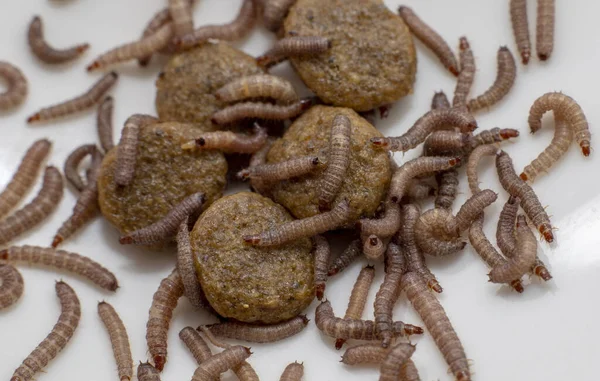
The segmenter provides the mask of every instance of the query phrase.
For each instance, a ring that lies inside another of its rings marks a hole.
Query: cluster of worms
[[[536,40],[536,50],[538,58],[542,61],[548,60],[553,52],[554,46],[555,12],[555,0],[537,0]],[[526,0],[510,0],[510,16],[515,40],[524,65],[528,65],[531,55],[531,46],[528,21]]]

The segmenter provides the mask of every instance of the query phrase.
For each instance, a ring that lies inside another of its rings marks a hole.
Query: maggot
[[[185,218],[179,225],[176,237],[177,245],[177,270],[181,278],[184,290],[184,294],[192,305],[198,308],[208,308],[210,305],[197,278],[193,252],[191,246],[188,225],[189,218]]]
[[[0,77],[5,83],[7,88],[4,92],[0,93],[0,110],[7,110],[22,104],[27,96],[28,92],[28,81],[20,69],[8,62],[4,61],[0,61]]]
[[[79,172],[79,164],[88,156],[93,157],[98,150],[95,144],[85,144],[76,148],[68,155],[63,166],[63,169],[66,180],[80,192],[85,189],[86,185]]]
[[[226,371],[238,366],[246,360],[252,353],[249,348],[237,345],[239,346],[232,346],[226,349],[222,352],[214,355],[205,361],[197,368],[192,377],[192,381],[208,381],[213,380]]]
[[[11,265],[1,264],[0,267],[0,310],[7,308],[16,303],[23,293],[24,287],[24,281],[19,271]]]
[[[266,129],[261,127],[256,122],[253,129],[254,135],[241,134],[228,131],[217,131],[204,133],[202,136],[192,141],[187,142],[182,145],[182,149],[191,149],[218,150],[229,153],[253,153],[259,150],[265,144],[268,137]]]
[[[234,123],[246,119],[284,120],[292,118],[297,116],[312,106],[313,102],[311,99],[302,99],[297,102],[287,105],[275,105],[267,103],[253,102],[245,102],[226,107],[214,113],[211,120],[214,124],[223,125]]]
[[[257,64],[262,67],[268,69],[290,57],[303,56],[315,56],[326,52],[331,48],[332,44],[328,38],[316,36],[290,36],[279,40],[268,50],[256,59]]]
[[[247,76],[231,81],[222,87],[215,92],[215,97],[220,101],[229,103],[254,98],[270,98],[282,103],[288,104],[298,101],[298,96],[292,84],[285,79],[277,76],[265,74],[259,74],[255,75]]]
[[[35,16],[29,24],[28,35],[28,42],[31,50],[35,56],[45,63],[50,64],[58,64],[67,62],[77,58],[89,48],[89,44],[85,43],[76,45],[72,47],[64,49],[55,49],[46,42],[44,37],[42,20],[39,16]]]
[[[193,31],[193,22],[191,6],[190,2],[187,0],[169,0],[168,3],[170,16],[173,22],[174,36],[183,36]]]
[[[118,374],[121,381],[128,381],[132,379],[133,375],[133,363],[128,335],[124,324],[113,306],[105,302],[100,302],[98,305],[98,313],[109,334],[110,339],[117,364]]]
[[[291,319],[280,323],[266,325],[252,324],[232,321],[213,324],[207,326],[214,335],[233,339],[256,343],[267,343],[279,341],[297,334],[303,330],[307,325],[309,321],[305,315],[299,315]]]
[[[125,122],[117,149],[117,155],[115,167],[115,172],[114,176],[116,184],[120,186],[126,186],[130,184],[133,179],[135,172],[135,165],[137,153],[139,134],[140,129],[144,127],[158,122],[158,119],[149,115],[139,114],[133,114]]]
[[[476,69],[474,57],[468,41],[464,36],[460,38],[459,48],[460,50],[459,56],[460,62],[460,72],[457,79],[452,105],[454,107],[464,107],[467,103],[467,98],[472,86],[474,80]]]
[[[525,181],[533,182],[539,175],[549,171],[552,166],[567,152],[573,140],[573,134],[570,127],[562,120],[558,119],[555,119],[555,130],[553,138],[550,144],[529,164],[525,167],[519,177]]]
[[[313,236],[315,258],[314,273],[315,291],[317,299],[322,300],[326,286],[326,282],[328,277],[327,273],[329,262],[330,252],[331,252],[329,243],[327,239],[320,235]]]
[[[536,41],[536,51],[539,59],[545,61],[550,58],[553,51],[554,45],[555,12],[555,0],[538,0],[537,5]]]
[[[300,381],[304,373],[304,368],[303,364],[296,362],[287,365],[282,374],[279,381]]]
[[[351,242],[346,248],[332,263],[329,267],[328,272],[328,276],[332,276],[337,274],[345,270],[356,259],[362,254],[362,243],[360,239],[356,239]]]
[[[107,95],[98,106],[97,115],[97,132],[100,143],[100,145],[106,154],[109,151],[114,147],[113,134],[113,123],[112,123],[114,103],[113,97]]]
[[[392,331],[393,321],[393,309],[400,293],[400,284],[402,275],[406,270],[406,260],[400,246],[390,243],[386,252],[386,273],[383,281],[376,295],[374,306],[374,310],[376,329],[382,339],[382,346],[386,348],[391,344],[393,337]]]
[[[328,164],[323,174],[319,188],[319,208],[321,211],[329,209],[331,203],[337,195],[342,185],[350,162],[351,136],[352,125],[348,117],[340,114],[333,119],[330,136]]]
[[[239,172],[237,176],[242,179],[261,180],[261,182],[275,182],[298,177],[314,172],[318,168],[321,162],[318,156],[303,156],[276,163],[268,164],[263,164],[252,166]]]
[[[397,343],[391,350],[381,364],[380,369],[380,376],[379,381],[395,381],[399,378],[402,366],[411,357],[417,347],[409,343]]]
[[[497,74],[494,83],[482,94],[468,101],[467,108],[473,113],[484,108],[489,108],[497,103],[506,96],[513,86],[517,75],[516,64],[513,56],[509,49],[505,46],[499,48],[497,55]]]
[[[526,0],[510,0],[510,13],[513,32],[516,41],[517,47],[519,51],[524,65],[527,65],[530,59],[531,53],[531,47],[527,14],[527,4]]]
[[[376,235],[380,237],[391,237],[400,229],[401,223],[401,216],[402,218],[400,207],[397,203],[387,201],[385,205],[385,212],[382,218],[376,219],[360,219],[356,226],[360,229],[362,234],[367,235]]]

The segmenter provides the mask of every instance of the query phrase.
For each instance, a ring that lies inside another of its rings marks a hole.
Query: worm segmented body
[[[440,92],[435,92],[433,97],[432,100],[431,107],[429,107],[433,110],[442,109],[447,109],[451,107],[450,103],[446,95],[443,91],[438,91]]]
[[[316,170],[321,162],[317,156],[304,156],[303,157],[295,158],[286,161],[270,164],[262,164],[250,167],[239,172],[238,177],[242,179],[259,180],[269,182],[276,182],[302,176],[310,173]]]
[[[506,263],[493,268],[489,275],[491,283],[507,283],[515,279],[518,279],[526,273],[530,271],[536,260],[537,254],[537,242],[535,237],[528,226],[524,216],[520,215],[517,219],[516,240],[517,249],[515,255]]]
[[[301,56],[315,56],[323,53],[327,51],[331,48],[331,41],[325,37],[311,36],[293,36],[291,37],[286,37],[279,40],[266,52],[256,59],[258,65],[267,69],[285,60],[290,57]]]
[[[518,137],[520,134],[518,130],[512,129],[503,129],[497,127],[487,130],[483,130],[477,134],[472,137],[471,141],[471,145],[469,151],[471,151],[480,146],[486,144],[490,144],[499,143],[512,138]],[[470,152],[465,152],[465,154],[470,154]]]
[[[117,149],[117,155],[115,167],[115,174],[114,176],[116,184],[120,186],[126,186],[130,184],[134,177],[139,135],[139,130],[144,127],[158,122],[158,119],[148,115],[138,114],[134,114],[127,119],[122,130],[120,140]]]
[[[260,325],[237,322],[224,322],[207,326],[214,335],[233,339],[256,343],[266,343],[279,341],[297,334],[303,330],[307,325],[309,321],[305,315],[299,315],[287,321],[275,324],[267,325]]]
[[[273,32],[277,32],[280,28],[290,8],[297,0],[265,0],[264,3],[263,20],[266,28]]]
[[[249,102],[239,103],[225,108],[214,113],[212,117],[212,122],[219,125],[231,124],[246,119],[284,120],[292,118],[297,116],[312,106],[313,102],[311,99],[303,99],[289,105],[275,105],[267,103]]]
[[[22,277],[18,270],[12,266],[3,264],[4,265],[0,265],[0,310],[8,307],[16,303],[23,293],[24,287],[24,282]]]
[[[86,156],[90,156],[93,157],[97,152],[97,148],[95,144],[87,144],[78,147],[70,153],[65,161],[63,168],[66,180],[80,192],[85,189],[86,185],[79,172],[79,166]]]
[[[447,256],[465,248],[466,243],[461,240],[454,229],[456,222],[454,217],[449,210],[440,208],[436,208],[427,211],[420,216],[415,226],[415,236],[418,247],[423,253],[434,256]]]
[[[442,131],[435,131],[429,135],[425,141],[423,148],[423,156],[442,156],[463,151],[471,145],[471,141],[473,137],[458,131],[440,130]]]
[[[381,364],[379,381],[395,381],[399,378],[402,366],[411,357],[417,347],[408,343],[397,343],[391,350]]]
[[[536,50],[539,59],[543,61],[549,59],[553,51],[554,45],[555,12],[555,0],[537,0],[537,13],[536,36]]]
[[[193,328],[188,326],[182,329],[179,334],[180,339],[181,339],[192,354],[198,365],[212,356],[212,352],[208,345],[204,339],[198,331]]]
[[[0,77],[6,84],[7,90],[0,94],[0,110],[6,110],[17,106],[23,103],[28,93],[28,83],[26,78],[19,68],[5,61],[0,61]]]
[[[363,244],[363,252],[365,256],[369,259],[373,259],[374,260],[382,257],[387,248],[387,244],[378,236],[374,234],[371,234],[364,239]]]
[[[400,228],[402,216],[401,214],[400,207],[397,203],[387,202],[386,204],[385,213],[383,217],[379,219],[361,219],[357,224],[360,229],[362,234],[367,235],[376,235],[380,237],[392,237]]]
[[[106,153],[114,147],[113,134],[113,123],[112,123],[114,103],[113,97],[108,96],[99,104],[97,112],[97,131],[101,147],[104,151]]]
[[[191,5],[188,0],[169,0],[168,4],[169,6],[169,11],[173,24],[174,35],[180,37],[192,32],[193,30],[193,23]]]
[[[454,201],[458,193],[459,175],[458,171],[454,168],[437,173],[435,177],[438,184],[438,189],[434,204],[436,208],[442,208],[451,210]]]
[[[30,23],[28,33],[28,40],[31,51],[42,61],[48,64],[57,64],[67,62],[77,58],[89,48],[89,44],[86,43],[77,45],[66,49],[56,49],[50,46],[44,39],[42,19],[38,16],[35,16]]]
[[[270,98],[280,102],[289,104],[298,101],[298,96],[291,83],[283,78],[266,74],[259,74],[250,76],[242,77],[227,84],[215,92],[215,97],[222,102],[233,102],[255,98]]]
[[[205,133],[200,137],[192,141],[183,144],[181,149],[187,149],[220,150],[229,153],[253,153],[258,151],[266,142],[268,138],[267,130],[255,123],[253,135],[242,134],[229,131],[218,131]]]
[[[513,32],[519,52],[520,52],[523,64],[527,65],[530,59],[531,53],[531,47],[527,14],[527,7],[526,0],[510,0],[510,13]]]
[[[186,218],[180,223],[176,237],[177,245],[177,270],[181,278],[184,290],[184,294],[190,302],[193,305],[198,308],[205,308],[210,305],[208,302],[196,275],[193,253],[191,246],[188,228],[188,218]]]
[[[497,55],[497,75],[495,80],[491,87],[482,94],[473,99],[469,100],[467,106],[470,112],[472,113],[484,108],[489,108],[497,103],[506,96],[514,84],[516,77],[516,64],[513,56],[509,49],[504,46],[499,49]]]
[[[322,300],[326,286],[326,282],[328,277],[327,273],[328,269],[330,253],[331,252],[329,244],[326,238],[320,235],[313,236],[313,238],[315,249],[314,248],[315,257],[314,274],[315,292],[318,300]]]
[[[282,374],[279,381],[300,381],[304,374],[304,368],[303,364],[296,362],[287,365]]]
[[[431,196],[435,195],[435,188],[426,182],[417,180],[413,180],[409,182],[409,186],[406,190],[405,197],[412,201],[418,201],[426,199]]]
[[[390,348],[384,348],[378,342],[377,344],[371,343],[367,343],[348,348],[342,356],[341,362],[347,365],[374,364],[380,364],[385,358],[390,351]]]
[[[141,363],[141,361],[137,369],[137,375],[138,381],[161,381],[160,375],[160,371],[158,370],[149,363]]]
[[[362,243],[360,239],[357,239],[352,241],[339,257],[336,258],[329,267],[328,272],[328,276],[332,276],[341,272],[347,268],[356,259],[362,254]]]
[[[567,152],[573,140],[573,134],[570,127],[563,121],[559,119],[555,119],[555,132],[552,140],[549,146],[536,157],[531,163],[526,166],[520,176],[522,180],[533,182],[539,175],[549,171],[552,166]]]
[[[170,12],[168,7],[166,7],[157,12],[150,20],[144,29],[142,35],[141,40],[157,32],[163,26],[171,21],[171,17]],[[138,58],[139,65],[143,67],[147,66],[150,62],[152,56],[151,54],[146,56]]]
[[[245,361],[252,353],[249,348],[241,346],[232,346],[219,353],[214,355],[202,363],[200,365],[196,370],[192,378],[192,381],[211,381],[218,378],[220,374],[237,367]]]
[[[100,302],[98,305],[98,313],[109,334],[118,370],[119,377],[121,381],[128,381],[132,379],[133,373],[133,363],[128,335],[123,322],[113,307],[109,304],[105,302]]]
[[[460,54],[459,56],[461,69],[457,79],[457,83],[455,89],[453,101],[453,107],[461,107],[466,106],[467,98],[472,86],[474,80],[476,69],[473,53],[466,37],[460,37]]]
[[[345,115],[337,115],[333,120],[331,129],[329,151],[328,165],[324,172],[319,189],[319,208],[321,211],[329,209],[331,203],[337,195],[345,177],[350,161],[351,131],[352,127],[350,120]]]

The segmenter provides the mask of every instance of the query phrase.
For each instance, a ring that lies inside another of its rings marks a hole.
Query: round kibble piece
[[[161,120],[194,123],[200,123],[209,122],[214,112],[224,107],[225,103],[218,101],[214,95],[217,90],[231,81],[246,76],[265,73],[257,65],[254,58],[224,43],[213,44],[208,42],[202,46],[175,56],[165,66],[156,83],[157,90],[155,104],[158,115]]]
[[[381,150],[374,150],[369,142],[372,137],[383,136],[371,124],[350,109],[321,106],[315,106],[295,121],[282,138],[275,142],[267,157],[267,163],[275,163],[304,156],[317,156],[326,163],[328,159],[330,132],[333,119],[338,115],[343,115],[349,118],[351,126],[350,162],[339,192],[331,204],[335,205],[345,199],[349,201],[352,212],[352,221],[362,215],[369,216],[375,212],[389,185],[391,176],[390,160],[388,154]],[[323,169],[318,169],[312,173],[295,179],[274,184],[270,190],[274,200],[284,206],[297,218],[311,217],[319,213],[319,200]]]
[[[197,192],[203,192],[207,206],[221,196],[226,183],[227,163],[222,153],[218,151],[184,150],[180,146],[196,136],[199,131],[212,131],[212,127],[204,125],[192,125],[176,123],[160,123],[140,128],[134,178],[131,183],[124,187],[117,186],[114,179],[116,156],[116,147],[107,153],[103,161],[98,182],[100,207],[103,214],[123,235],[154,223],[163,217],[176,205],[186,197]]]
[[[206,296],[214,310],[222,316],[245,322],[275,323],[293,318],[309,306],[314,297],[314,257],[311,251],[312,245],[310,239],[300,239],[281,246],[271,247],[257,247],[245,244],[242,235],[256,234],[293,220],[286,210],[269,199],[255,193],[243,192],[219,199],[210,208],[205,211],[197,222],[191,234],[192,249],[195,255],[198,276]]]
[[[298,0],[291,9],[284,25],[286,35],[315,36],[329,38],[332,47],[325,53],[314,56],[303,56],[291,58],[291,63],[307,86],[325,102],[336,106],[349,107],[359,111],[365,111],[393,102],[412,92],[416,71],[416,59],[414,43],[408,28],[400,17],[394,13],[380,0]]]

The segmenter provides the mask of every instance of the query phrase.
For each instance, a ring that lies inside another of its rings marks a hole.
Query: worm
[[[494,145],[489,144],[485,144],[477,147],[471,153],[468,160],[467,167],[467,175],[469,187],[472,194],[474,194],[481,191],[478,178],[477,169],[478,166],[483,157],[488,156],[495,156],[498,150]]]
[[[11,210],[23,199],[25,195],[32,187],[38,175],[43,161],[48,155],[52,145],[50,141],[46,139],[41,139],[33,143],[28,149],[22,159],[16,171],[13,175],[10,181],[0,195],[0,217],[4,216]]]
[[[412,272],[407,272],[402,279],[402,288],[407,295],[408,299],[423,321],[450,368],[457,381],[467,381],[471,379],[468,362],[462,345],[445,311],[434,294],[429,292],[426,285],[423,281],[420,276]]]
[[[244,0],[241,8],[235,19],[229,23],[220,25],[204,25],[181,37],[176,37],[173,41],[176,46],[181,49],[188,49],[205,42],[211,39],[215,39],[227,41],[233,41],[241,39],[251,31],[256,21],[257,15],[256,7],[253,0]]]
[[[315,292],[318,300],[322,300],[326,286],[326,282],[328,277],[327,273],[328,269],[330,253],[331,252],[329,243],[327,239],[320,235],[313,236],[315,258],[314,273]]]
[[[284,322],[268,325],[261,325],[238,322],[234,321],[217,323],[207,326],[214,335],[248,342],[259,343],[267,343],[279,341],[297,334],[303,330],[307,325],[309,321],[305,315],[299,315]]]
[[[373,282],[375,274],[375,270],[373,266],[365,266],[360,272],[353,286],[344,318],[345,319],[361,320],[367,300],[369,291]],[[342,339],[337,339],[335,343],[335,348],[339,350],[342,347],[346,340]]]
[[[498,194],[489,189],[486,189],[473,194],[461,207],[455,217],[456,224],[453,228],[457,233],[457,235],[469,228],[472,223],[473,223],[486,207],[496,201]]]
[[[220,374],[238,366],[244,362],[252,353],[249,348],[237,345],[226,349],[222,352],[214,355],[200,364],[200,365],[193,374],[192,381],[211,381],[219,378]]]
[[[208,302],[196,275],[194,260],[194,255],[191,246],[188,228],[188,218],[185,218],[179,225],[176,237],[177,245],[177,270],[180,276],[184,290],[184,294],[190,302],[193,305],[198,308],[206,308],[210,305]]]
[[[483,130],[477,134],[472,137],[470,149],[471,151],[480,146],[486,144],[490,144],[499,143],[509,139],[518,137],[520,134],[518,130],[512,129],[503,129],[497,127],[487,130]]]
[[[432,132],[427,138],[424,143],[423,150],[423,156],[442,156],[445,154],[460,152],[471,145],[472,136],[458,131],[441,130]]]
[[[95,144],[86,144],[78,147],[69,154],[66,159],[63,168],[65,176],[68,182],[81,192],[87,187],[79,172],[78,168],[80,164],[86,156],[93,156],[97,153],[97,148]]]
[[[451,210],[455,199],[458,192],[459,178],[458,179],[459,173],[455,168],[451,168],[451,169],[437,173],[436,176],[436,180],[438,184],[438,189],[434,204],[436,208],[442,208]]]
[[[380,369],[380,376],[379,381],[395,381],[399,378],[402,366],[411,357],[417,347],[409,343],[397,343],[391,350],[381,364]]]
[[[161,381],[160,376],[160,372],[149,363],[148,362],[144,363],[140,363],[137,369],[137,375],[138,381]]]
[[[14,372],[11,381],[29,381],[63,350],[72,337],[79,323],[81,315],[81,311],[79,299],[73,289],[65,283],[61,281],[56,283],[55,289],[61,305],[61,312],[57,322],[48,336],[40,343]]]
[[[29,24],[28,35],[28,42],[31,50],[35,56],[43,62],[49,64],[59,64],[71,61],[77,58],[89,48],[89,44],[85,43],[76,45],[72,47],[64,49],[55,49],[46,42],[44,37],[42,20],[39,16],[35,16]]]
[[[335,259],[329,267],[328,272],[328,276],[332,276],[337,274],[341,272],[347,268],[350,264],[362,254],[362,243],[360,239],[356,239],[351,242],[342,253],[340,256]]]
[[[11,265],[0,265],[0,310],[7,308],[17,302],[23,293],[24,287],[24,281],[19,271]]]
[[[435,276],[426,265],[424,255],[419,249],[416,243],[415,230],[415,226],[420,216],[420,210],[417,204],[405,204],[402,209],[404,220],[400,231],[401,245],[406,256],[407,266],[408,271],[414,272],[423,278],[429,288],[438,293],[442,293],[443,289]]]
[[[387,246],[386,242],[383,241],[378,235],[372,234],[373,235],[366,236],[363,243],[363,252],[368,259],[372,259],[374,260],[382,257],[386,250]]]
[[[50,120],[80,112],[90,108],[100,102],[108,91],[114,86],[118,79],[118,74],[115,72],[110,72],[104,76],[98,81],[87,91],[83,94],[71,99],[52,106],[47,107],[40,110],[27,118],[27,123]]]
[[[319,188],[319,208],[321,211],[328,210],[332,202],[338,194],[344,180],[350,161],[351,131],[352,125],[348,117],[340,114],[334,117],[332,124],[330,136],[328,164],[323,174]]]
[[[367,343],[348,348],[342,356],[341,362],[347,365],[377,364],[380,364],[386,357],[390,350],[390,348],[384,348],[378,342],[377,344],[371,343]]]
[[[250,179],[250,186],[255,191],[262,194],[268,194],[270,187],[269,182],[260,178],[260,176],[256,177],[253,176],[253,172],[261,172],[261,170],[256,170],[257,167],[262,166],[266,164],[267,156],[276,138],[268,138],[263,147],[251,155],[249,162],[249,167],[237,173],[237,177],[243,180],[249,177]],[[290,169],[286,165],[282,164],[283,168],[273,171],[267,170],[266,172],[274,176],[278,171],[283,171],[285,168]]]
[[[140,129],[158,122],[158,119],[149,115],[141,114],[133,114],[125,122],[117,149],[117,155],[115,167],[115,172],[114,176],[116,184],[120,186],[126,186],[130,184],[133,179],[135,171],[135,167]]]
[[[416,15],[411,8],[404,6],[400,6],[398,10],[400,15],[409,28],[413,35],[418,39],[434,53],[445,67],[455,76],[459,75],[457,60],[454,54],[448,45],[440,35]]]
[[[516,251],[514,256],[504,264],[494,267],[489,274],[490,281],[494,283],[508,283],[515,279],[518,279],[530,270],[536,261],[537,253],[537,242],[535,237],[531,231],[523,215],[517,216],[516,241]]]
[[[28,93],[28,81],[20,69],[13,65],[5,61],[0,61],[0,77],[5,83],[7,88],[4,92],[0,93],[0,110],[6,110],[17,106],[23,103]]]
[[[555,119],[555,130],[553,138],[549,146],[536,157],[531,163],[526,166],[520,176],[521,180],[533,182],[541,174],[548,171],[566,152],[569,148],[573,140],[573,135],[569,126],[563,121],[559,119]]]
[[[459,127],[462,133],[466,133],[471,132],[477,128],[477,123],[471,114],[463,109],[452,109],[441,109],[429,111],[415,122],[415,123],[409,130],[399,137],[375,137],[370,140],[372,144],[375,148],[384,149],[394,152],[400,151],[404,152],[415,147],[424,142],[428,135],[434,131],[449,125]]]
[[[310,99],[301,99],[300,101],[287,105],[275,105],[267,103],[253,102],[245,102],[226,107],[214,113],[211,120],[214,124],[222,125],[234,123],[241,120],[253,118],[271,120],[286,120],[297,116],[312,106],[313,101]]]
[[[497,103],[506,96],[513,86],[517,75],[515,59],[510,51],[505,45],[499,48],[497,55],[497,74],[494,83],[482,94],[470,100],[467,105],[468,110],[473,113],[484,108],[489,108]]]
[[[519,177],[516,173],[513,166],[512,160],[506,152],[500,150],[497,154],[496,159],[496,167],[501,185],[509,194],[520,198],[521,202],[521,206],[529,218],[537,228],[540,233],[548,243],[554,242],[554,237],[550,220],[546,212],[532,188]]]
[[[534,133],[542,128],[541,119],[544,113],[550,110],[554,111],[555,119],[562,119],[571,129],[574,135],[575,140],[580,147],[583,154],[586,157],[590,155],[590,144],[591,136],[587,120],[581,108],[574,99],[564,94],[556,92],[551,92],[543,95],[536,100],[530,109],[528,121],[531,132]]]
[[[443,170],[447,170],[460,164],[460,158],[456,157],[420,157],[406,162],[394,172],[391,181],[388,197],[391,201],[397,203],[401,200],[405,193],[409,183],[409,180],[417,176],[429,173]]]
[[[292,36],[280,39],[268,50],[256,59],[257,64],[263,68],[267,69],[285,60],[290,57],[302,56],[305,57],[315,56],[323,53],[327,51],[331,48],[332,44],[328,38],[316,36]]]
[[[170,17],[173,22],[174,35],[180,37],[192,32],[193,30],[193,23],[191,5],[188,0],[169,0],[168,4],[169,8]]]
[[[306,218],[292,221],[255,235],[244,235],[242,238],[245,243],[257,246],[275,246],[284,244],[291,241],[306,237],[311,237],[338,228],[348,221],[351,211],[348,201],[344,199],[340,202],[330,211]]]
[[[300,381],[304,374],[304,368],[303,364],[296,362],[287,365],[282,374],[279,381]]]
[[[434,256],[446,256],[464,249],[466,243],[461,240],[455,229],[456,225],[456,220],[450,211],[440,208],[434,208],[423,213],[418,220],[415,226],[415,234],[417,246],[423,253]]]
[[[254,135],[241,134],[228,131],[217,131],[205,133],[200,137],[183,144],[181,149],[194,149],[196,148],[204,150],[220,150],[227,153],[253,153],[258,151],[266,142],[268,138],[267,130],[255,123],[253,129]]]
[[[128,335],[124,324],[112,305],[105,302],[100,302],[98,305],[98,313],[109,334],[110,339],[117,365],[120,381],[131,380],[133,375],[133,363]]]
[[[460,72],[458,76],[453,99],[453,107],[463,107],[467,105],[467,98],[472,86],[474,80],[476,69],[474,57],[468,41],[464,36],[460,38],[459,48],[460,52],[459,56],[460,62]]]
[[[109,152],[114,147],[113,134],[113,124],[112,124],[114,104],[114,100],[112,96],[106,96],[98,106],[97,115],[97,132],[101,146],[105,153]]]
[[[277,32],[280,28],[289,10],[296,0],[266,0],[264,2],[263,21],[266,28],[272,32]]]
[[[379,219],[360,219],[356,226],[360,229],[362,234],[367,235],[376,235],[380,237],[391,237],[400,229],[401,221],[401,212],[400,207],[397,203],[393,203],[388,201],[385,205],[385,213],[383,217]]]
[[[527,65],[530,59],[531,53],[531,47],[527,14],[527,7],[526,0],[510,0],[510,13],[513,32],[518,49],[521,55],[523,65]]]
[[[212,352],[208,345],[204,339],[197,330],[189,326],[184,328],[180,331],[179,336],[193,356],[197,363],[198,364],[202,363],[212,356]]]
[[[146,227],[137,230],[126,235],[120,237],[119,242],[123,244],[149,245],[167,240],[175,236],[181,223],[186,220],[188,216],[192,215],[200,210],[205,200],[204,194],[200,192],[188,196],[175,206],[162,218],[158,221]]]
[[[154,15],[147,24],[143,31],[142,35],[142,39],[154,34],[163,26],[171,21],[171,17],[169,8],[167,7],[162,9],[156,13]],[[146,56],[138,58],[138,62],[140,66],[144,67],[148,65],[152,57],[152,54]]]
[[[316,156],[304,156],[272,164],[263,164],[252,166],[239,172],[237,176],[242,179],[261,180],[261,182],[276,182],[302,176],[315,171],[321,163],[320,159]]]
[[[33,228],[44,220],[55,210],[63,196],[63,182],[61,174],[55,167],[50,166],[45,169],[42,187],[34,199],[28,204],[0,222],[0,245],[5,244],[9,242],[25,232]]]
[[[166,362],[167,356],[167,341],[168,331],[173,312],[178,302],[184,291],[182,281],[176,269],[174,269],[167,277],[162,280],[156,292],[154,293],[151,307],[149,311],[149,316],[146,328],[146,339],[149,352],[154,362],[154,366],[160,371],[162,371]]]
[[[252,98],[270,98],[280,102],[288,104],[298,101],[298,96],[292,84],[287,80],[277,76],[265,74],[259,74],[243,77],[232,81],[222,87],[215,92],[215,97],[222,102],[234,102]]]
[[[377,331],[374,321],[368,320],[343,319],[335,317],[331,305],[329,301],[322,301],[316,309],[316,314],[315,321],[318,329],[328,336],[336,338],[364,340],[368,341],[379,340],[382,338]],[[393,323],[393,336],[404,336],[423,333],[422,328],[397,321]]]
[[[435,92],[433,97],[432,100],[431,107],[429,107],[433,110],[442,109],[447,109],[451,107],[450,103],[446,95],[443,91],[438,91],[440,92]]]
[[[401,368],[400,371],[400,379],[403,381],[421,381],[418,371],[414,363],[411,359],[408,359]]]
[[[536,49],[538,57],[541,61],[545,61],[550,58],[553,51],[554,45],[555,12],[555,0],[537,0],[537,13],[536,36]]]

